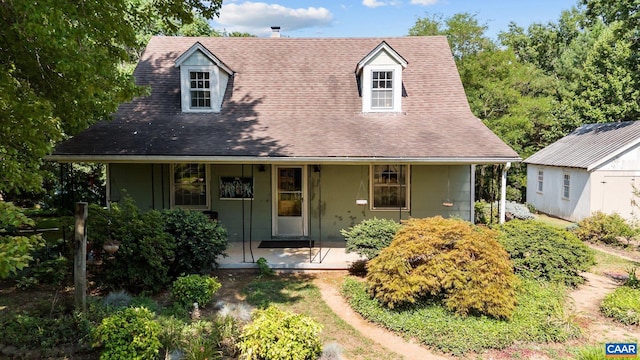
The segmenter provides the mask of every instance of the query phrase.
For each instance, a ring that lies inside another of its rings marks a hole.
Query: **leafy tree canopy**
[[[119,104],[143,93],[146,89],[136,86],[130,72],[124,65],[134,60],[142,46],[139,35],[158,22],[168,29],[176,29],[179,24],[191,24],[196,17],[211,18],[218,15],[222,0],[202,2],[198,0],[115,0],[106,2],[94,0],[69,1],[61,0],[41,0],[36,7],[30,0],[5,0],[0,3],[0,18],[3,25],[0,30],[0,135],[0,192],[32,190],[40,185],[41,177],[38,171],[42,157],[50,152],[55,142],[77,133],[96,121],[104,118],[115,111]]]

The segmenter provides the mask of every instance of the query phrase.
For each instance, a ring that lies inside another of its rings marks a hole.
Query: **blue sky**
[[[293,37],[378,37],[405,36],[418,18],[430,17],[435,14],[446,17],[463,12],[474,14],[479,21],[488,25],[487,36],[494,37],[501,31],[506,31],[511,21],[525,28],[532,23],[545,23],[558,20],[562,10],[566,10],[578,4],[578,0],[485,0],[481,1],[463,0],[341,0],[334,1],[292,0],[260,1],[225,0],[219,16],[211,25],[218,30],[247,32],[260,36],[269,36],[271,26],[281,25],[282,36]]]

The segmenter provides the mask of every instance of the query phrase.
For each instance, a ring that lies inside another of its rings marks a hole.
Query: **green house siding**
[[[308,165],[307,169],[308,179],[308,193],[304,201],[308,216],[307,225],[310,238],[332,241],[343,240],[340,230],[349,228],[365,219],[374,217],[398,220],[439,215],[446,217],[456,216],[466,220],[470,220],[471,192],[471,165],[414,165],[410,167],[410,209],[370,210],[369,165]],[[272,170],[271,165],[210,164],[207,184],[210,188],[210,210],[216,212],[219,220],[227,228],[230,241],[248,241],[250,237],[256,241],[272,238],[273,189]],[[132,196],[141,209],[157,209],[170,208],[171,164],[132,164],[116,163],[109,165],[109,192],[111,201],[120,201],[123,188]],[[224,177],[253,178],[253,200],[223,199],[220,195],[220,179]],[[356,205],[356,198],[369,199],[369,205]],[[443,203],[453,203],[450,207]]]

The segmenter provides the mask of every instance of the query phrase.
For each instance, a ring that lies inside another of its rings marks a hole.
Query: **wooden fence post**
[[[86,312],[86,293],[87,289],[86,266],[86,258],[87,240],[86,223],[88,215],[88,207],[86,202],[77,202],[75,210],[75,235],[74,248],[75,252],[74,261],[74,273],[75,295],[75,307],[77,311]]]

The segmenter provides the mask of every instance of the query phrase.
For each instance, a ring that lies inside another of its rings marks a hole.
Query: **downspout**
[[[499,223],[504,225],[506,216],[505,212],[506,204],[506,186],[507,172],[511,166],[511,162],[507,162],[504,167],[502,171],[501,178],[501,185],[500,206],[499,211],[500,219]]]
[[[475,191],[475,187],[476,175],[475,177],[476,166],[477,165],[473,164],[471,165],[470,166],[470,222],[474,224],[475,224],[475,198],[476,200]]]

